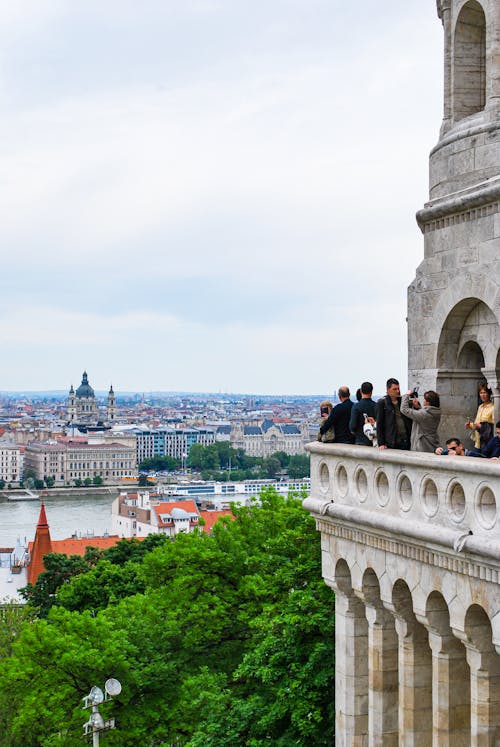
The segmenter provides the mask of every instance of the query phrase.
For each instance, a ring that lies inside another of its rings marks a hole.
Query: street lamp
[[[106,681],[104,686],[105,692],[100,688],[96,686],[92,687],[89,694],[82,699],[84,702],[83,709],[92,708],[89,719],[83,726],[85,735],[92,734],[93,740],[93,747],[99,747],[99,737],[101,732],[115,728],[115,718],[104,720],[99,711],[99,705],[110,700],[121,692],[121,684],[117,679],[111,678]]]

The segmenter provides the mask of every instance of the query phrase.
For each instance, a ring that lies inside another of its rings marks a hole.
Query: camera
[[[419,390],[418,387],[414,387],[412,393],[409,395],[409,399],[413,399],[418,398],[418,394]]]
[[[330,410],[329,409],[328,407],[321,407],[320,412],[321,415],[329,415]]]

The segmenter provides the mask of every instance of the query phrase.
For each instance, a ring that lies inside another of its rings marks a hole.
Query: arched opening
[[[472,733],[482,734],[485,744],[497,744],[500,737],[500,657],[496,652],[492,639],[492,630],[490,621],[484,609],[477,604],[473,604],[468,609],[465,618],[465,626],[467,657],[470,666],[471,684],[471,713]]]
[[[483,9],[478,0],[471,0],[462,7],[455,28],[453,57],[454,61],[453,75],[454,85],[454,116],[455,122],[484,109],[486,98],[486,21]]]
[[[471,297],[462,300],[450,311],[442,327],[437,352],[437,364],[438,370],[436,387],[441,397],[442,418],[440,432],[443,439],[454,436],[467,439],[469,433],[465,428],[465,421],[476,414],[478,403],[478,384],[484,380],[483,370],[486,364],[486,352],[491,357],[491,342],[498,339],[499,327],[496,317],[487,304],[477,298]]]

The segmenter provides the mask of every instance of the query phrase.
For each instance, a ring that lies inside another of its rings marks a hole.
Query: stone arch
[[[479,604],[472,604],[467,610],[465,617],[464,628],[467,639],[480,651],[493,651],[492,630],[490,621],[486,612]]]
[[[477,0],[470,0],[463,5],[456,22],[454,37],[453,66],[453,118],[457,121],[483,110],[486,102],[486,20],[483,8]]]
[[[500,740],[500,656],[496,651],[493,643],[492,628],[488,615],[480,605],[474,604],[468,608],[465,617],[465,637],[464,644],[467,650],[467,659],[470,668],[471,682],[471,712],[472,732],[483,735],[485,744],[498,744]]]
[[[335,567],[335,573],[334,577],[335,581],[335,586],[339,591],[345,595],[352,595],[352,586],[350,569],[347,563],[344,559],[339,559]]]
[[[478,406],[477,389],[479,383],[487,377],[489,385],[495,388],[500,370],[499,342],[500,338],[498,319],[492,309],[486,302],[475,296],[468,296],[458,301],[447,314],[441,328],[437,349],[437,372],[436,389],[440,393],[443,418],[441,430],[443,434],[452,433],[465,437],[464,421],[474,416]]]

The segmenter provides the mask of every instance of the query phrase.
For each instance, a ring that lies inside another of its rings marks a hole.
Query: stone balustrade
[[[451,457],[335,444],[309,443],[311,459],[311,493],[302,505],[314,515],[321,538],[323,578],[335,592],[336,636],[336,747],[492,747],[500,744],[500,462],[466,457]]]
[[[333,444],[312,443],[308,447],[311,457],[311,497],[305,506],[312,507],[315,502],[320,502],[322,512],[327,510],[355,521],[424,538],[459,549],[467,548],[500,559],[500,461],[466,457],[443,456],[394,450],[380,450],[368,447]],[[334,507],[326,508],[325,503],[333,503]]]

